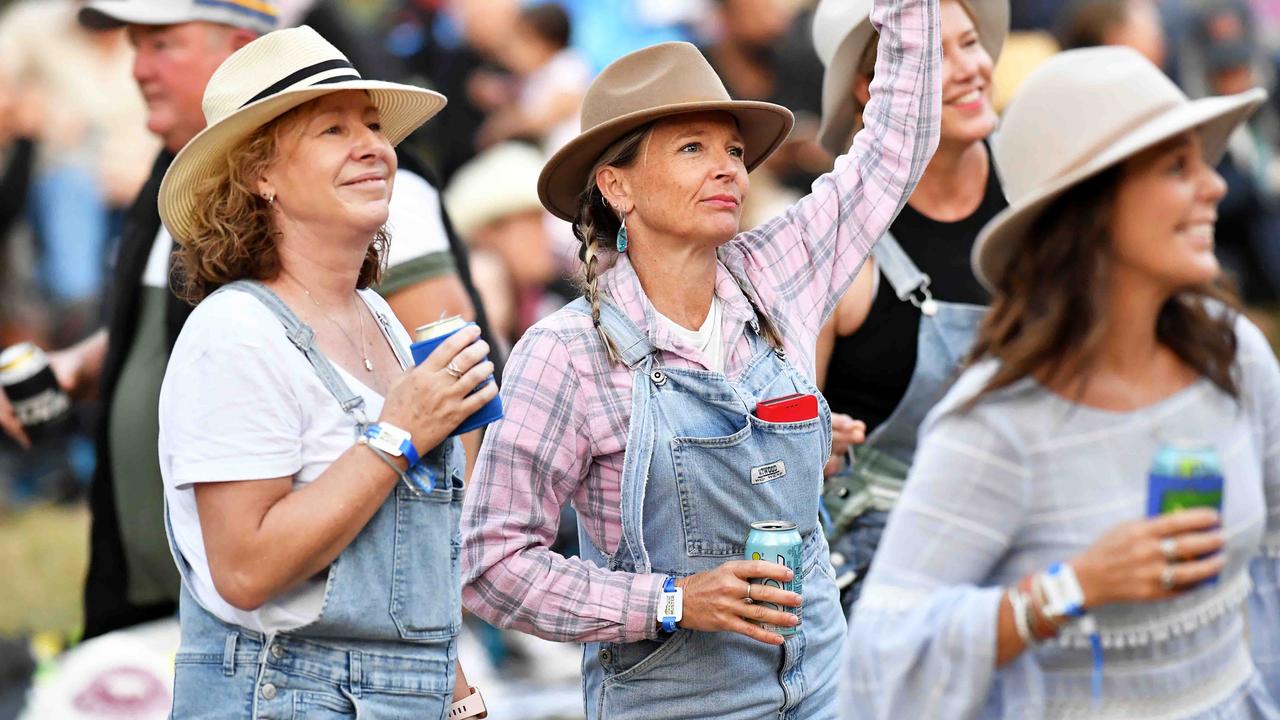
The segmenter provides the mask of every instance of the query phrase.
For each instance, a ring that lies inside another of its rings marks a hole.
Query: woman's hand
[[[781,645],[784,641],[783,637],[756,624],[761,622],[779,626],[793,626],[799,623],[795,615],[769,607],[800,607],[804,599],[798,594],[767,585],[749,584],[752,578],[772,579],[780,584],[793,580],[794,573],[784,565],[757,560],[736,560],[724,563],[716,569],[695,574],[677,580],[676,584],[683,589],[683,617],[681,627],[703,631],[729,631],[736,632],[766,644]]]
[[[848,450],[853,446],[862,444],[866,438],[866,422],[854,419],[846,414],[832,413],[831,417],[832,425],[832,451],[824,470],[824,477],[829,477],[838,473],[845,467]]]
[[[490,350],[488,344],[481,339],[478,327],[472,325],[463,328],[444,341],[419,365],[400,378],[389,390],[379,421],[388,422],[409,432],[417,449],[421,452],[437,446],[468,417],[497,395],[498,389],[492,379],[494,364],[485,360]],[[472,394],[467,394],[484,384]]]
[[[1195,584],[1214,576],[1221,571],[1225,561],[1220,551],[1226,542],[1219,528],[1220,515],[1210,508],[1194,508],[1148,519],[1126,522],[1116,526],[1071,562],[1084,593],[1086,608],[1118,602],[1150,601],[1166,599],[1179,594]]]

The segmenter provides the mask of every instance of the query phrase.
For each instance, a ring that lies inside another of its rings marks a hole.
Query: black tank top
[[[876,295],[866,320],[854,334],[836,339],[828,371],[824,392],[833,412],[844,413],[867,423],[868,433],[888,418],[906,392],[916,364],[920,311],[910,303],[899,300],[885,277],[880,274]],[[973,275],[970,264],[970,254],[977,234],[988,221],[1008,206],[992,164],[984,197],[977,209],[968,217],[956,222],[939,222],[928,218],[907,205],[889,230],[915,264],[930,277],[933,297],[940,301],[986,305],[990,296]]]

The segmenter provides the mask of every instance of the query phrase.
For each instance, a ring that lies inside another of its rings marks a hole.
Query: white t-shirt
[[[695,331],[687,329],[663,315],[655,309],[654,312],[668,325],[670,330],[680,343],[698,350],[707,361],[707,369],[723,373],[726,359],[726,349],[723,342],[722,319],[722,306],[718,297],[713,294],[710,308],[700,328]]]
[[[232,606],[219,595],[212,582],[195,500],[194,483],[294,477],[294,490],[312,481],[355,442],[353,421],[326,388],[305,356],[289,341],[281,321],[255,297],[243,292],[225,292],[201,301],[187,321],[170,357],[160,396],[159,457],[167,506],[178,549],[194,571],[189,588],[202,605],[222,620],[265,633],[285,631],[314,621],[322,607],[324,583],[314,579],[248,613]],[[407,353],[409,339],[382,298],[367,289],[359,294],[373,311],[387,316],[393,337]],[[364,414],[371,420],[379,417],[384,398],[338,367],[340,377],[365,400]]]
[[[395,176],[387,226],[391,239],[387,261],[388,269],[431,254],[451,252],[442,216],[440,196],[436,189],[420,176],[407,170],[398,170]],[[169,258],[172,250],[173,238],[162,224],[149,254],[141,283],[147,287],[167,288],[169,284]]]

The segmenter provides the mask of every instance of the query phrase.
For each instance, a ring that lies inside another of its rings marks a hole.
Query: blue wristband
[[[420,463],[421,459],[419,454],[413,444],[411,439],[406,439],[401,443],[400,448],[403,455],[406,459],[408,463],[408,468],[411,472],[414,467]]]
[[[660,624],[663,632],[670,634],[675,632],[678,628],[679,617],[672,615],[661,617]],[[667,576],[663,587],[664,599],[670,594],[675,594],[678,589],[675,584],[675,578],[672,576]]]

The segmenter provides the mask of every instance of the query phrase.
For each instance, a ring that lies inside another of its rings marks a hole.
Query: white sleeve
[[[387,225],[391,238],[388,260],[388,269],[406,262],[436,253],[447,253],[450,249],[441,211],[441,200],[438,191],[419,175],[405,170],[400,170],[396,172]]]
[[[305,419],[291,380],[289,368],[294,367],[282,353],[298,351],[285,339],[283,328],[273,329],[265,325],[276,320],[272,317],[202,317],[197,313],[185,329],[170,359],[162,389],[159,409],[161,462],[170,464],[165,482],[180,490],[196,483],[267,479],[294,475],[302,466],[301,448]],[[270,338],[271,331],[278,331],[279,338]]]

